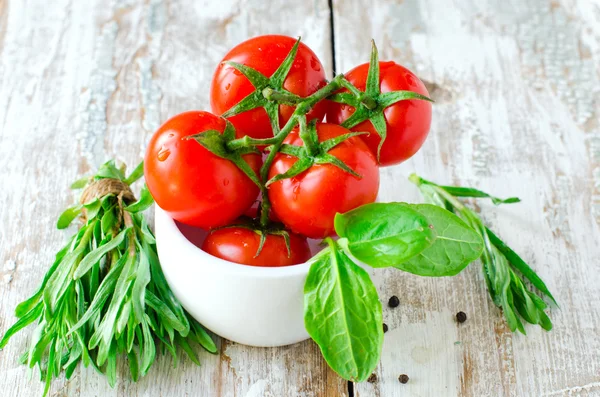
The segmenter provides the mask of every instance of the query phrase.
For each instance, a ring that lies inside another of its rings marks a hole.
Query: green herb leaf
[[[77,205],[72,207],[71,207],[64,211],[59,217],[57,223],[57,229],[64,229],[68,227],[75,218],[79,216],[83,207],[82,205]]]
[[[126,207],[125,206],[125,210],[131,213],[134,213],[144,211],[150,207],[154,202],[154,200],[149,191],[145,183],[141,190],[140,197],[138,201]]]
[[[30,324],[37,320],[42,313],[43,305],[42,303],[38,303],[34,308],[23,316],[12,326],[7,330],[3,337],[0,341],[0,349],[4,348],[12,336],[16,333]]]
[[[352,381],[364,381],[374,370],[379,360],[383,341],[382,320],[382,308],[375,288],[366,271],[352,261],[332,240],[328,239],[330,246],[327,252],[318,255],[311,266],[304,288],[304,318],[306,329],[314,341],[318,344],[325,359],[331,368],[343,378]]]
[[[217,353],[217,348],[213,340],[203,327],[198,323],[194,320],[190,322],[195,334],[196,338],[196,342],[209,352],[215,354]]]
[[[527,263],[495,234],[488,228],[486,228],[490,240],[506,257],[511,264],[518,270],[539,290],[551,299],[558,308],[558,304],[557,302],[543,281]]]
[[[489,228],[485,227],[480,217],[455,197],[477,197],[490,198],[497,204],[515,202],[519,199],[513,198],[503,200],[493,197],[477,189],[438,185],[413,174],[408,178],[418,186],[426,199],[434,204],[452,211],[461,217],[483,240],[483,251],[481,257],[483,268],[483,275],[491,298],[495,305],[501,307],[508,326],[514,332],[518,330],[525,335],[525,329],[519,315],[527,322],[540,325],[543,329],[550,330],[553,324],[544,311],[546,304],[537,296],[528,290],[515,271],[520,271],[532,284],[556,303],[553,296],[539,276],[509,247],[492,232]]]
[[[131,185],[142,177],[143,177],[144,173],[144,163],[142,160],[133,171],[124,181],[126,184]]]
[[[445,209],[429,204],[409,205],[407,206],[425,216],[431,224],[436,234],[436,238],[432,245],[406,262],[394,266],[398,269],[422,276],[436,277],[447,276],[453,276],[457,274],[473,261],[479,258],[483,249],[483,241],[479,234],[458,217]]]
[[[96,217],[101,209],[102,209],[102,201],[97,199],[95,199],[90,202],[84,204],[84,207],[86,211],[86,218],[88,219],[92,219]]]
[[[88,272],[93,265],[99,262],[101,258],[105,256],[109,251],[114,249],[120,245],[123,241],[130,228],[128,228],[123,230],[109,242],[97,248],[89,253],[82,259],[74,273],[73,276],[74,279],[79,279]]]
[[[83,177],[72,183],[70,186],[71,189],[75,190],[84,188],[90,181],[92,179],[88,176],[84,177]]]
[[[402,203],[375,203],[364,205],[346,213],[336,215],[334,222],[336,232],[339,236],[348,239],[347,247],[351,254],[362,262],[374,267],[387,267],[397,265],[406,261],[420,253],[432,244],[435,239],[435,233],[426,217]]]
[[[114,160],[111,160],[101,165],[95,177],[97,179],[107,178],[111,178],[120,180],[124,180],[125,178],[123,171],[116,167]]]

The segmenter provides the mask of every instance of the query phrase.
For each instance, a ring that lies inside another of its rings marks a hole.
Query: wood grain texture
[[[208,88],[213,71],[227,49],[251,36],[269,33],[282,33],[303,38],[330,71],[331,67],[329,8],[325,0],[290,5],[274,2],[226,0],[197,2],[152,0],[87,1],[63,0],[51,1],[0,0],[0,186],[0,333],[4,332],[14,321],[13,308],[34,290],[67,235],[54,229],[56,218],[72,201],[68,188],[69,183],[113,156],[134,166],[139,161],[149,136],[163,120],[181,111],[208,108]],[[69,382],[56,381],[51,391],[52,396],[274,396],[297,395],[309,397],[346,395],[347,384],[328,369],[315,345],[309,342],[278,349],[255,349],[219,340],[220,354],[215,356],[202,352],[200,368],[183,358],[175,370],[169,357],[159,358],[149,374],[136,384],[121,379],[114,390],[91,369],[77,371]],[[41,394],[42,384],[28,379],[26,369],[18,364],[17,358],[26,345],[26,332],[16,336],[0,354],[0,395],[37,396]],[[126,366],[119,365],[120,379],[128,378]]]
[[[600,3],[596,0],[467,1],[417,0],[382,0],[367,13],[364,0],[334,0],[337,72],[343,72],[368,59],[370,38],[377,40],[382,58],[404,63],[425,80],[436,103],[431,136],[421,152],[406,164],[382,170],[381,201],[421,201],[417,191],[405,178],[413,171],[444,183],[473,184],[499,195],[519,195],[523,203],[499,208],[479,201],[487,222],[537,269],[559,301],[563,310],[551,309],[555,328],[550,334],[528,326],[528,337],[510,334],[499,312],[488,299],[478,263],[452,279],[424,279],[390,270],[372,271],[384,304],[390,295],[399,295],[401,307],[383,310],[389,327],[376,383],[355,385],[355,396],[600,396],[600,248]],[[208,108],[208,83],[218,60],[232,45],[256,34],[271,33],[301,35],[330,70],[332,61],[328,6],[325,0],[292,3],[233,0],[189,2],[182,0],[44,1],[0,0],[0,186],[0,333],[13,323],[13,307],[31,292],[67,235],[52,228],[58,214],[71,202],[66,185],[114,155],[132,165],[138,161],[151,132],[166,118],[183,110]],[[121,380],[113,391],[93,370],[79,370],[70,382],[57,381],[50,392],[55,396],[347,396],[346,383],[329,370],[312,342],[276,349],[251,348],[219,340],[220,355],[201,354],[201,368],[182,358],[175,370],[169,358],[159,359],[149,375],[136,384]],[[27,371],[15,360],[26,344],[25,333],[16,336],[0,354],[1,395],[37,396],[43,386],[27,379]],[[470,317],[466,323],[457,325],[452,318],[461,309]],[[409,384],[401,385],[396,378],[402,373],[410,375]]]
[[[377,40],[382,60],[392,59],[408,66],[426,81],[435,103],[431,135],[420,153],[404,165],[383,170],[381,200],[420,201],[420,196],[406,178],[413,171],[435,181],[477,186],[501,196],[518,195],[523,203],[497,208],[483,201],[477,203],[488,223],[531,263],[555,294],[562,308],[550,311],[555,327],[550,334],[529,325],[526,336],[510,334],[499,311],[489,300],[478,262],[452,279],[423,279],[389,270],[373,272],[383,301],[393,294],[401,298],[400,308],[384,310],[384,319],[389,325],[377,383],[355,385],[357,396],[600,396],[600,332],[599,223],[600,109],[600,3],[596,1],[443,1],[429,0],[379,1],[370,13],[362,12],[368,3],[360,0],[334,0],[337,72],[342,72],[367,60],[370,36]],[[458,325],[452,318],[460,309],[469,315],[468,322]],[[409,384],[400,384],[396,378],[403,373],[410,375]]]

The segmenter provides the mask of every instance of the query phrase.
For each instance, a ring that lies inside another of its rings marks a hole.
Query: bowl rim
[[[193,270],[197,270],[200,266],[211,271],[255,278],[284,278],[300,276],[306,276],[310,268],[312,258],[308,261],[303,263],[289,266],[271,267],[263,267],[240,264],[232,262],[210,255],[194,244],[184,235],[178,227],[174,219],[164,210],[155,203],[155,229],[158,227],[164,228],[164,235],[169,235],[172,239],[169,249],[182,249],[186,255],[191,255],[190,260],[182,262],[178,265]],[[155,231],[157,238],[157,247],[160,243],[157,231]]]

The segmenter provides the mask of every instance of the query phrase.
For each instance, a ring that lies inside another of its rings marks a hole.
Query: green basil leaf
[[[479,258],[483,250],[483,241],[479,234],[457,216],[447,210],[431,204],[407,204],[407,206],[425,216],[433,226],[437,236],[432,245],[406,262],[395,265],[396,268],[418,275],[432,277],[453,276],[457,274],[473,261]]]
[[[325,359],[331,368],[346,380],[363,382],[372,373],[379,361],[383,341],[382,318],[382,308],[376,289],[365,270],[356,264],[332,242],[328,251],[318,256],[311,266],[304,288],[304,316],[305,326],[312,339],[318,344]]]
[[[435,233],[426,217],[402,203],[375,203],[365,205],[343,214],[336,214],[334,222],[336,232],[339,236],[348,239],[347,247],[351,254],[359,260],[373,267],[389,267],[405,262],[430,246],[435,239]]]
[[[59,217],[57,223],[57,229],[63,229],[67,228],[76,217],[79,216],[83,207],[82,205],[76,205],[69,208],[64,211]]]
[[[150,207],[154,202],[154,200],[149,191],[145,183],[141,190],[140,197],[138,201],[126,207],[125,210],[131,213],[134,213],[143,211]]]

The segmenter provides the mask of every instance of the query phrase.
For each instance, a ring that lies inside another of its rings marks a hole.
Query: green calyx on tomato
[[[331,164],[352,175],[358,178],[363,178],[345,163],[338,158],[330,154],[329,151],[343,142],[353,137],[365,134],[361,132],[350,132],[319,142],[319,138],[317,134],[317,121],[313,120],[307,124],[305,117],[299,117],[299,136],[303,143],[303,147],[284,143],[281,145],[279,153],[296,157],[298,159],[290,169],[283,173],[274,176],[266,182],[266,186],[283,179],[291,178],[304,172],[315,164]],[[266,147],[269,150],[273,147]]]
[[[284,231],[280,233],[263,233],[259,230],[253,230],[247,227],[233,226],[211,231],[204,241],[201,249],[216,257],[232,262],[251,266],[268,267],[275,267],[290,266],[306,262],[312,256],[306,237]]]
[[[304,100],[303,98],[289,91],[284,88],[284,83],[291,69],[296,57],[300,43],[300,37],[274,73],[269,77],[250,67],[243,64],[232,61],[224,61],[226,65],[230,66],[247,78],[254,87],[255,90],[221,115],[225,118],[238,115],[238,114],[262,107],[268,115],[274,137],[278,133],[280,128],[279,121],[279,108],[280,104],[289,105],[296,105]]]
[[[380,70],[381,66],[379,61],[377,47],[372,40],[372,50],[366,80],[363,74],[362,65],[356,68],[358,77],[353,75],[354,70],[348,73],[346,78],[340,82],[346,91],[331,95],[328,99],[339,104],[334,104],[330,108],[327,118],[328,122],[335,122],[350,129],[368,120],[372,126],[379,139],[365,139],[376,155],[379,162],[383,165],[391,165],[405,160],[416,152],[424,140],[429,129],[430,118],[430,106],[425,110],[429,113],[428,117],[423,117],[425,126],[417,133],[412,132],[406,133],[406,125],[391,126],[395,135],[408,135],[405,140],[417,140],[417,143],[403,141],[394,135],[394,142],[398,147],[391,148],[390,151],[398,151],[402,153],[386,153],[382,158],[382,149],[388,136],[389,122],[386,118],[386,110],[400,101],[413,100],[420,100],[433,102],[429,97],[413,90],[394,90],[387,92],[382,92],[381,85],[385,82],[381,82]],[[426,90],[420,81],[407,70],[398,65],[394,64],[399,70],[384,78],[395,80],[388,85],[412,86],[408,83],[401,83],[395,81],[404,77],[398,75],[402,72],[408,72],[410,82],[415,89],[419,89],[426,94]],[[399,114],[397,124],[407,124],[404,116]],[[407,154],[402,146],[417,147]],[[355,110],[349,115],[344,111],[349,106]],[[364,84],[364,92],[355,86]],[[375,148],[372,147],[371,142],[375,142]],[[412,135],[420,135],[413,138]]]
[[[153,135],[147,147],[144,163],[144,173],[148,189],[158,205],[174,219],[185,224],[207,229],[226,225],[234,221],[248,209],[256,200],[260,190],[250,176],[252,172],[241,172],[248,167],[256,174],[262,165],[260,154],[253,154],[251,150],[245,149],[248,154],[241,152],[224,155],[223,150],[216,150],[212,152],[188,137],[203,131],[214,131],[206,135],[213,141],[219,141],[218,136],[227,129],[226,138],[232,134],[232,129],[227,127],[226,120],[204,111],[189,111],[177,115],[166,121]]]
[[[349,173],[343,168],[331,163],[314,164],[302,172],[289,178],[283,178],[269,185],[268,194],[274,215],[292,231],[313,238],[322,238],[334,235],[334,218],[337,212],[344,213],[365,204],[374,202],[378,194],[380,175],[375,157],[359,136],[348,136],[350,131],[338,125],[327,123],[316,123],[316,131],[320,145],[333,146],[328,150],[327,155],[334,157],[355,172]],[[269,171],[269,176],[271,180],[281,174],[285,174],[303,161],[292,155],[279,152]],[[289,135],[283,143],[296,148],[297,155],[304,156],[303,140],[296,128]]]
[[[261,225],[261,216],[262,208],[259,206],[256,210],[256,216],[252,217],[245,215],[241,216],[237,221],[232,224],[212,229],[211,234],[219,230],[232,229],[242,229],[253,232],[259,238],[253,258],[258,258],[260,255],[269,236],[278,236],[282,238],[287,252],[287,257],[290,258],[292,254],[291,239],[291,235],[281,222],[273,221],[271,220],[268,225]]]
[[[236,135],[235,129],[229,121],[225,120],[226,126],[222,134],[216,130],[209,130],[196,134],[187,136],[183,139],[189,140],[192,139],[217,156],[232,162],[256,185],[260,188],[263,186],[255,172],[241,156],[252,153],[259,154],[259,151],[253,147],[243,147],[233,150],[229,149],[226,143],[235,139]]]

